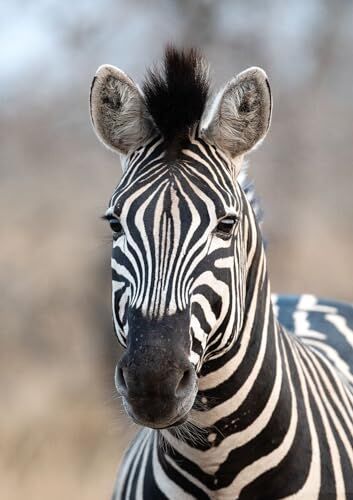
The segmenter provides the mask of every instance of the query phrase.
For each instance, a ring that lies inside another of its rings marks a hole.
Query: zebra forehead
[[[170,199],[177,197],[179,201],[187,196],[185,192],[180,190],[181,186],[180,182],[175,182],[178,177],[176,169],[167,164],[163,164],[164,176],[155,175],[150,178],[138,175],[136,179],[119,183],[110,200],[106,215],[115,215],[120,217],[124,206],[132,204],[132,199],[137,199],[141,200],[146,197],[147,193],[152,193],[155,189],[156,195],[165,181],[165,189],[168,185],[171,193]],[[239,208],[240,198],[236,193],[234,187],[230,197],[228,191],[226,200],[222,191],[220,195],[208,186],[203,185],[202,193],[207,197],[207,193],[209,193],[209,197],[216,209],[216,214],[218,218]],[[237,180],[251,206],[257,220],[261,224],[263,220],[263,211],[260,200],[256,193],[254,183],[247,177],[246,166],[242,168]],[[184,182],[187,177],[181,176]],[[152,200],[156,201],[156,197],[152,197]],[[194,177],[191,182],[195,183]],[[196,200],[192,196],[191,200]]]
[[[173,199],[193,205],[197,209],[201,210],[206,205],[214,207],[216,213],[220,216],[238,206],[239,198],[235,185],[229,185],[218,178],[198,171],[194,167],[186,166],[172,166],[165,164],[149,175],[139,172],[134,176],[127,179],[123,179],[117,187],[110,201],[108,212],[119,216],[133,205],[137,208],[139,204],[146,202],[150,206],[156,203],[160,198],[164,198],[164,209],[170,206]]]

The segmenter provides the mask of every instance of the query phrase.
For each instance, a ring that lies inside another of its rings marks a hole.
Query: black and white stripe
[[[190,292],[196,305],[191,322],[192,347],[191,358],[199,363],[199,392],[191,420],[197,427],[184,431],[164,430],[160,431],[142,430],[126,456],[118,479],[116,498],[230,498],[283,498],[293,496],[297,498],[348,498],[353,492],[353,373],[353,310],[351,306],[321,301],[311,296],[271,298],[264,251],[257,221],[240,185],[232,189],[231,180],[214,150],[196,139],[178,167],[177,187],[186,199],[194,218],[201,211],[203,200],[208,204],[206,191],[201,194],[193,182],[193,171],[207,179],[205,171],[211,165],[219,184],[227,194],[223,197],[224,207],[237,206],[242,215],[235,240],[208,244],[208,267],[193,284],[188,279],[192,274],[193,265],[197,266],[204,243],[202,237],[215,219],[215,207],[210,210],[184,233],[169,229],[162,220],[160,233],[150,230],[155,239],[145,237],[146,250],[138,254],[128,247],[127,236],[115,242],[115,249],[124,248],[126,266],[136,278],[131,298],[134,304],[145,309],[146,314],[163,314],[172,306],[185,307],[185,290]],[[142,167],[135,170],[150,187],[141,189],[144,196],[136,206],[158,211],[158,205],[166,194],[168,182],[164,164],[157,166],[149,172]],[[142,278],[142,267],[159,270],[164,294],[170,299],[161,309],[159,289],[151,287],[151,279]],[[156,247],[163,243],[166,253],[168,245],[177,248],[183,244],[188,245],[186,252],[169,252],[169,259],[159,258],[162,268],[149,255],[156,256]],[[112,207],[130,193],[126,178],[132,179],[129,165],[118,191],[112,198]],[[221,297],[223,307],[215,314],[210,305],[210,296],[213,292]],[[113,259],[113,270],[121,263],[123,249]],[[113,303],[120,304],[125,288],[120,288]],[[124,309],[118,322],[124,339]],[[129,255],[134,255],[134,264],[126,264]],[[273,309],[287,329],[280,327]],[[188,166],[189,156],[198,165]],[[121,204],[133,206],[125,197]],[[151,155],[158,155],[156,147],[152,147]],[[182,261],[185,254],[190,255],[190,261]],[[120,283],[113,280],[115,291]],[[217,196],[224,194],[219,186]],[[147,293],[149,300],[142,302]]]
[[[100,68],[92,85],[91,116],[97,135],[108,147],[124,154],[124,174],[111,199],[105,218],[110,222],[113,232],[112,275],[114,327],[119,340],[127,348],[117,373],[117,385],[125,391],[124,403],[131,416],[153,429],[143,428],[126,453],[117,480],[114,499],[159,500],[210,499],[214,500],[255,499],[353,499],[353,306],[318,299],[307,294],[296,297],[271,296],[264,246],[253,202],[253,190],[245,183],[240,172],[243,156],[265,137],[270,123],[272,102],[268,80],[263,70],[253,67],[232,78],[211,105],[207,106],[209,90],[206,70],[203,61],[194,50],[188,53],[167,49],[164,73],[150,73],[142,93],[130,78],[117,68],[106,66]]]

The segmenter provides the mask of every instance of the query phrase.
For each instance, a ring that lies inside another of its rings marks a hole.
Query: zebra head
[[[266,74],[260,68],[250,68],[232,79],[212,101],[209,97],[208,67],[196,51],[181,52],[169,47],[166,52],[163,69],[149,72],[142,90],[125,74],[117,68],[105,65],[98,69],[91,88],[91,120],[99,139],[108,147],[122,154],[123,176],[112,196],[105,217],[110,224],[113,234],[112,271],[112,300],[115,331],[120,342],[126,349],[116,369],[116,385],[123,398],[126,410],[137,423],[154,428],[165,428],[184,422],[194,404],[198,389],[198,378],[207,367],[207,362],[223,355],[236,340],[242,327],[245,305],[248,261],[251,246],[250,228],[254,223],[254,215],[237,179],[244,155],[264,138],[269,126],[271,111],[271,96]]]

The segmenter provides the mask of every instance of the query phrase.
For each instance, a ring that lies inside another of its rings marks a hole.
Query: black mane
[[[162,66],[148,71],[143,86],[143,90],[147,107],[157,127],[169,145],[174,148],[180,146],[187,138],[192,127],[199,123],[204,110],[209,92],[208,66],[201,55],[196,49],[184,50],[178,50],[171,45],[166,48]]]

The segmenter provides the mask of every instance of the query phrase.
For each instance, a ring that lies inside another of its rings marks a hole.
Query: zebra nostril
[[[123,393],[127,391],[127,385],[124,374],[123,370],[124,369],[119,367],[117,370],[116,379],[116,384],[117,388],[120,393]]]
[[[191,389],[192,375],[192,369],[188,369],[183,372],[183,373],[176,387],[175,392],[176,396],[181,397],[185,396],[190,390]]]

